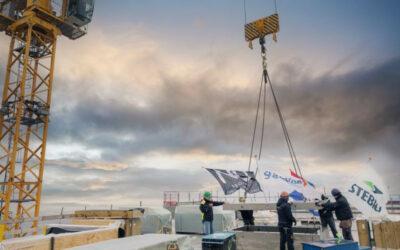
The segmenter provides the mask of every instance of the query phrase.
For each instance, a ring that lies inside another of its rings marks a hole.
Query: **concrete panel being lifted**
[[[226,203],[222,206],[224,210],[236,210],[234,211],[241,210],[252,210],[256,211],[265,210],[276,210],[276,203],[228,203],[230,204]],[[314,202],[300,202],[298,203],[293,203],[292,206],[292,210],[304,210],[308,211],[310,209],[318,209]]]

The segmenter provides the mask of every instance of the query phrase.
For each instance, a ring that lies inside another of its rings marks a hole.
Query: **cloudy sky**
[[[43,193],[43,212],[59,211],[61,207],[71,208],[138,205],[140,200],[149,205],[161,205],[164,190],[200,191],[217,189],[217,183],[202,167],[208,167],[246,170],[261,70],[259,50],[256,42],[254,51],[248,48],[243,36],[243,1],[235,0],[180,0],[112,1],[98,0],[88,35],[76,41],[61,38],[58,44],[56,70]],[[396,1],[300,1],[278,0],[281,28],[277,43],[268,40],[268,65],[296,152],[304,175],[321,187],[340,186],[341,177],[355,176],[371,167],[384,181],[392,193],[400,193],[400,56],[400,3]],[[290,161],[278,119],[269,96],[265,142],[260,166],[287,174]],[[274,1],[247,0],[247,17],[248,21],[274,13]],[[2,34],[0,38],[0,78],[4,78],[5,59],[9,38]]]

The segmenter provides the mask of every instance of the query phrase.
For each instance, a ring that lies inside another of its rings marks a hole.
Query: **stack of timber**
[[[92,230],[77,232],[73,233],[53,234],[46,235],[40,236],[35,236],[12,239],[1,242],[0,248],[6,250],[18,249],[31,250],[54,250],[65,249],[77,246],[89,244],[112,239],[116,239],[118,236],[118,226],[108,226],[106,227],[97,227]]]
[[[129,236],[141,234],[141,229],[142,225],[141,218],[143,216],[143,212],[140,210],[83,210],[79,211],[75,211],[74,216],[76,218],[84,220],[90,219],[101,220],[123,220],[124,224],[124,235]]]
[[[371,230],[370,225],[368,220],[357,220],[356,223],[358,235],[358,239],[360,246],[369,247],[373,246],[372,245]]]
[[[140,220],[142,213],[136,210],[89,210],[85,211],[76,211],[71,219],[70,224],[49,224],[46,235],[33,236],[6,240],[0,243],[0,249],[9,250],[13,249],[36,250],[55,250],[68,249],[74,247],[115,239],[119,237],[122,228],[124,232],[124,236],[136,235],[141,233],[141,225]],[[56,234],[52,233],[48,234],[47,233],[54,231],[52,228],[58,228],[62,233]],[[63,232],[64,229],[66,233]]]
[[[377,250],[382,249],[400,249],[400,221],[396,222],[383,222],[375,224],[373,224],[373,232],[375,244]]]

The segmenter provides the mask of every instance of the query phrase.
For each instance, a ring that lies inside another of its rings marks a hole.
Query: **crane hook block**
[[[246,41],[250,43],[255,39],[267,36],[268,35],[272,34],[273,36],[274,41],[276,41],[276,33],[279,32],[279,18],[278,14],[274,14],[267,17],[259,19],[245,25],[245,37]]]

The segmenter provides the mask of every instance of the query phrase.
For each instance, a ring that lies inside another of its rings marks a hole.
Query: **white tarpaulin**
[[[169,230],[173,229],[172,228],[172,216],[170,211],[164,208],[147,207],[144,209],[144,213],[141,219],[142,221],[142,234],[157,233],[163,233],[164,229]]]
[[[201,234],[202,230],[201,211],[200,213],[199,205],[180,205],[176,207],[175,216],[175,229],[176,233],[192,233]],[[235,226],[235,211],[226,211],[222,209],[222,206],[213,207],[214,217],[213,225],[214,229],[214,232],[220,232],[232,230]]]

